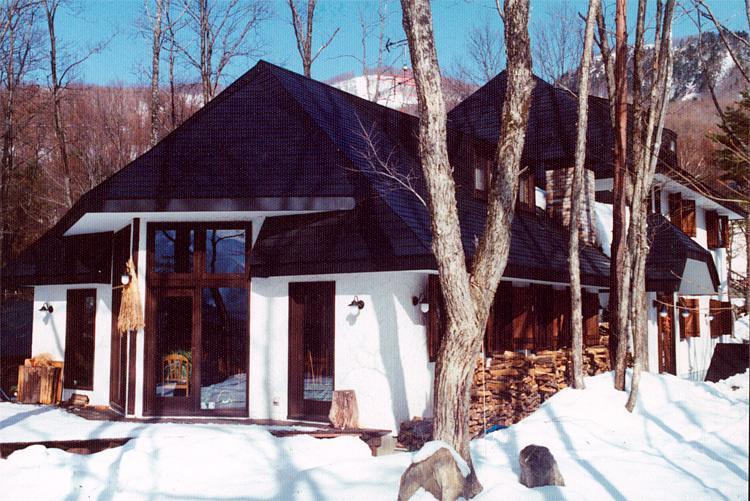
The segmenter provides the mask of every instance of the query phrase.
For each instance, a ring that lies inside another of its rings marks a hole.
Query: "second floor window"
[[[689,236],[696,237],[696,205],[695,200],[682,199],[681,193],[671,193],[669,196],[669,213],[671,222]]]

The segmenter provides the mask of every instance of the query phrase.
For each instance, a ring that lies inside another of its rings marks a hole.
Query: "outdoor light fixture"
[[[47,302],[45,302],[39,310],[41,312],[45,312],[51,314],[54,310],[53,306],[51,305]]]
[[[360,300],[355,294],[354,298],[348,306],[351,314],[356,314],[361,310],[363,309],[365,304],[363,300]]]
[[[690,316],[690,312],[687,310],[682,310],[681,312],[681,316],[682,318],[686,318]]]
[[[127,273],[123,273],[121,276],[121,284],[124,285],[128,285],[130,282],[130,275]]]
[[[659,316],[663,318],[666,317],[667,317],[668,313],[667,309],[665,305],[662,305],[659,310]]]
[[[416,306],[418,305],[421,312],[425,314],[429,312],[430,306],[428,301],[422,296],[418,297],[414,296],[412,298],[412,303],[415,307]]]
[[[708,314],[707,317],[708,320],[711,321],[714,319],[714,315],[712,314]]]

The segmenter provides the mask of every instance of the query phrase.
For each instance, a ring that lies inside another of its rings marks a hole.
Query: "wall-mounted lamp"
[[[688,318],[690,316],[690,312],[687,310],[683,309],[680,314],[682,318]]]
[[[354,315],[358,313],[359,311],[363,309],[365,304],[363,300],[361,300],[355,295],[353,299],[349,305],[348,305],[350,313]]]
[[[668,313],[667,309],[665,305],[662,305],[659,310],[659,316],[663,318],[666,317],[667,317]]]
[[[708,321],[712,321],[714,319],[714,315],[709,313],[707,316]]]
[[[416,306],[418,305],[421,312],[425,314],[429,312],[430,306],[429,302],[424,298],[424,296],[419,297],[413,296],[412,299],[412,303],[415,307]]]
[[[45,312],[49,314],[51,314],[54,310],[53,306],[51,305],[47,302],[45,302],[39,310],[41,312]]]
[[[130,275],[127,273],[123,273],[121,276],[121,284],[124,286],[129,284],[130,282]]]

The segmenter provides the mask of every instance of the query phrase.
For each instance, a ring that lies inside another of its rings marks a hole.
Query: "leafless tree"
[[[639,381],[642,370],[647,367],[647,317],[645,264],[649,248],[647,236],[647,209],[645,201],[651,188],[660,150],[672,73],[671,32],[675,0],[657,1],[656,28],[654,38],[654,54],[651,69],[651,87],[647,95],[643,95],[644,69],[642,65],[644,44],[646,0],[639,0],[634,52],[633,85],[633,169],[634,173],[633,193],[630,205],[631,220],[627,233],[627,243],[632,271],[630,287],[630,307],[629,316],[633,340],[634,364],[631,389],[626,408],[632,412],[637,400]]]
[[[377,19],[374,23],[368,21],[367,17],[362,10],[359,14],[359,20],[361,32],[361,43],[362,53],[361,57],[362,73],[365,78],[367,95],[367,99],[377,103],[381,96],[381,85],[385,68],[384,62],[385,40],[385,30],[388,17],[387,3],[386,0],[378,0]],[[370,68],[368,64],[368,41],[373,30],[376,32],[377,50],[374,68]]]
[[[554,9],[550,9],[533,27],[533,53],[535,64],[535,69],[542,78],[554,84],[559,84],[562,77],[575,69],[581,59],[581,53],[583,49],[583,31],[584,27],[578,14],[569,2],[558,2]]]
[[[259,27],[270,15],[269,4],[262,0],[229,0],[221,2],[214,0],[183,0],[186,20],[182,36],[171,38],[175,47],[184,58],[187,64],[195,69],[200,77],[204,105],[214,97],[222,77],[232,59],[256,57],[261,54],[260,44],[250,44],[250,34],[256,34]]]
[[[458,63],[455,77],[481,86],[496,76],[502,69],[504,45],[500,27],[487,22],[483,25],[472,27],[466,40],[465,61]]]
[[[162,23],[164,0],[153,0],[153,13],[146,2],[146,18],[151,27],[152,45],[151,79],[150,86],[150,103],[149,107],[150,117],[150,142],[152,146],[158,142],[159,136],[159,120],[160,102],[159,71],[161,59],[160,54],[163,43],[163,21]]]
[[[586,139],[588,115],[589,73],[592,55],[594,27],[600,4],[599,0],[590,0],[586,20],[583,50],[579,70],[577,140],[575,154],[575,163],[571,185],[571,207],[569,245],[569,265],[571,300],[571,325],[572,347],[573,377],[573,388],[584,389],[582,352],[583,350],[583,323],[581,291],[579,247],[579,238],[580,208],[582,201],[584,167],[586,151]]]
[[[304,75],[309,78],[311,77],[311,69],[312,65],[317,58],[328,46],[339,31],[337,27],[326,41],[313,53],[312,45],[313,41],[314,15],[317,0],[307,0],[307,5],[305,11],[305,21],[304,26],[300,11],[300,7],[297,0],[288,0],[288,4],[292,15],[292,24],[294,31],[297,47],[303,66]]]
[[[448,157],[446,133],[446,109],[434,40],[431,9],[428,0],[402,0],[403,24],[407,37],[419,102],[419,155],[427,188],[432,234],[432,249],[436,259],[446,312],[446,329],[436,362],[434,396],[434,438],[443,440],[454,447],[472,468],[467,480],[466,497],[472,497],[482,490],[474,470],[469,448],[468,413],[471,378],[481,346],[490,306],[507,261],[510,242],[510,230],[518,187],[518,175],[533,84],[528,26],[528,0],[506,0],[503,5],[504,33],[507,57],[507,91],[503,105],[501,127],[489,189],[486,223],[483,234],[477,245],[471,268],[467,268],[460,232],[452,167]]]

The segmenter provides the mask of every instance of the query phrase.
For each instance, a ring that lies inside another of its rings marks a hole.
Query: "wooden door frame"
[[[199,377],[201,356],[200,333],[201,326],[199,289],[181,288],[149,288],[145,335],[146,339],[144,346],[144,415],[195,415],[196,403],[199,399],[200,383]],[[192,319],[191,344],[192,362],[191,383],[192,393],[188,398],[174,397],[157,397],[155,393],[157,381],[156,377],[157,361],[155,357],[157,351],[156,342],[156,316],[158,300],[166,297],[190,297],[192,301]],[[196,300],[199,306],[196,309]]]
[[[250,276],[250,255],[252,243],[252,224],[247,221],[223,221],[194,223],[180,222],[169,223],[159,222],[147,223],[146,302],[144,357],[143,400],[143,414],[149,416],[172,415],[194,416],[199,415],[219,417],[249,417],[250,391],[250,366],[249,361],[250,339],[250,295],[251,291]],[[202,295],[202,288],[237,288],[246,290],[247,298],[247,336],[244,356],[247,379],[245,390],[245,407],[241,409],[221,409],[201,410],[200,405],[200,363],[202,355],[201,319]],[[155,321],[157,296],[164,291],[191,291],[193,296],[193,333],[191,341],[193,364],[191,384],[194,389],[193,395],[197,400],[190,409],[181,408],[167,409],[159,407],[155,393],[155,375],[156,331]],[[245,264],[243,273],[225,274],[210,274],[205,272],[205,231],[211,229],[245,229]],[[193,273],[158,273],[154,271],[155,243],[155,231],[162,229],[174,229],[185,228],[195,230],[193,257]]]
[[[288,419],[308,419],[315,420],[325,418],[326,416],[311,413],[307,411],[304,398],[304,372],[299,370],[299,366],[293,361],[292,341],[293,331],[296,327],[295,322],[297,306],[293,301],[293,288],[307,288],[318,287],[330,302],[331,317],[329,330],[332,348],[331,357],[332,361],[331,368],[332,385],[335,390],[335,363],[336,359],[335,338],[336,331],[335,326],[335,302],[336,296],[335,281],[313,281],[311,282],[288,282],[288,291],[289,308],[288,317],[288,348],[287,413]],[[303,385],[301,391],[303,395],[299,395],[299,384]],[[293,412],[293,409],[299,409],[299,412]]]
[[[667,373],[676,375],[676,342],[674,302],[674,294],[670,293],[656,294],[657,301],[656,306],[657,332],[657,343],[658,365],[659,373]],[[668,317],[671,321],[671,342],[665,347],[664,333],[662,323],[664,320],[659,314],[659,309],[663,306],[662,302],[667,302],[665,298],[670,298],[669,303],[671,304],[667,308],[667,313]],[[668,350],[669,357],[663,357],[665,348],[669,349]],[[671,367],[667,367],[671,362]],[[670,360],[663,360],[665,358]]]

